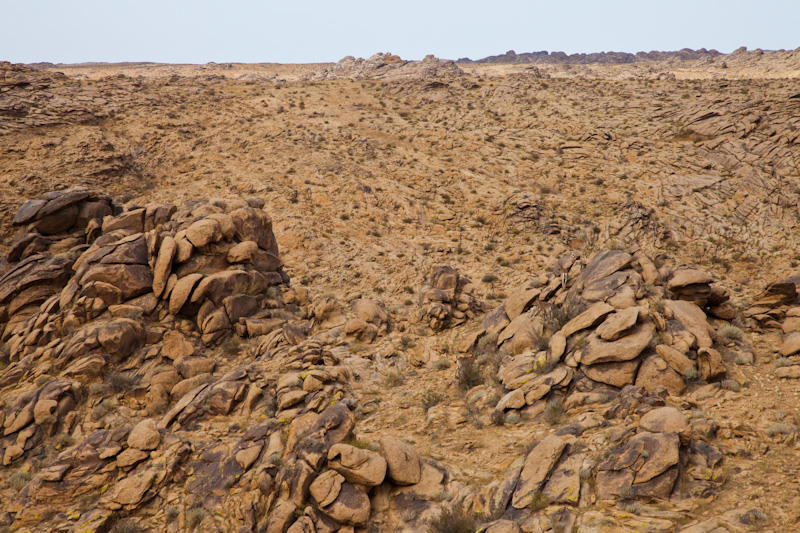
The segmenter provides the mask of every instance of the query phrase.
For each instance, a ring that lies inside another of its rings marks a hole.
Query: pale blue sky
[[[263,1],[245,0],[212,1],[204,0],[0,0],[4,20],[0,34],[0,60],[19,62],[147,61],[200,63],[211,62],[277,62],[288,63],[336,61],[347,55],[366,57],[376,52],[391,52],[407,59],[420,59],[430,52],[442,58],[479,58],[513,49],[519,53],[543,50],[573,52],[672,50],[703,47],[728,53],[738,47],[791,50],[800,46],[800,0],[671,0],[658,2],[643,0],[456,1],[410,0],[397,2],[350,0]]]

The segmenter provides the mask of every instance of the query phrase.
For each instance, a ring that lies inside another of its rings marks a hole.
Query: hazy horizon
[[[303,3],[243,0],[232,0],[223,7],[208,0],[189,2],[182,0],[107,3],[99,0],[84,0],[72,3],[44,0],[38,3],[18,2],[5,6],[7,24],[0,36],[0,60],[27,63],[151,62],[166,63],[305,63],[334,62],[346,56],[367,57],[377,52],[391,52],[406,59],[421,59],[429,53],[445,59],[477,59],[514,50],[518,53],[545,51],[571,53],[662,51],[705,48],[727,54],[742,46],[772,50],[797,48],[800,44],[796,29],[800,23],[800,2],[764,0],[757,9],[743,0],[677,0],[667,5],[620,0],[601,2],[584,0],[554,5],[549,2],[516,0],[495,2],[492,6],[474,0],[429,2],[408,0],[401,9],[362,0],[334,3],[311,0]]]

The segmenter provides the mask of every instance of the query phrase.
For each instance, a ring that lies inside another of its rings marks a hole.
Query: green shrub
[[[473,514],[469,514],[459,509],[455,510],[447,508],[443,508],[441,513],[437,519],[431,520],[428,524],[428,533],[475,533],[480,526],[477,516]]]

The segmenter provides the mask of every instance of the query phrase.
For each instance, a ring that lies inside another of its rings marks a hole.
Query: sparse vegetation
[[[475,533],[478,529],[480,525],[477,515],[466,513],[459,508],[455,509],[444,507],[439,517],[429,522],[428,529],[428,533]]]

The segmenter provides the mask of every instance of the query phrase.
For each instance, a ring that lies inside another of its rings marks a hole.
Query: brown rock
[[[257,244],[253,241],[245,241],[235,245],[227,252],[227,261],[232,264],[243,263],[252,263],[254,262],[259,249]]]
[[[175,360],[192,356],[195,352],[195,349],[193,345],[180,331],[172,330],[164,334],[161,355],[170,359]]]
[[[186,231],[186,237],[191,244],[196,248],[201,248],[219,241],[223,238],[223,234],[220,225],[218,221],[210,218],[206,218],[194,222]]]
[[[639,360],[632,360],[630,361],[602,363],[582,367],[586,376],[596,382],[603,383],[617,387],[622,387],[633,384],[639,364]]]
[[[174,257],[177,250],[177,245],[175,240],[171,236],[166,236],[162,241],[154,268],[153,289],[155,296],[160,297],[166,286],[168,278],[170,274]]]
[[[561,331],[564,336],[568,338],[571,335],[583,329],[595,326],[611,313],[615,311],[614,307],[604,302],[596,302],[587,309],[565,324]]]
[[[421,477],[421,467],[420,458],[416,450],[411,446],[391,437],[384,437],[379,440],[380,446],[380,453],[387,462],[387,469],[388,477],[395,483],[399,485],[411,485],[419,482]]]
[[[636,323],[642,310],[638,307],[631,307],[619,311],[607,317],[604,321],[596,330],[596,334],[602,339],[606,341],[613,341],[617,340],[626,334]]]
[[[376,453],[345,444],[336,444],[328,451],[328,467],[342,474],[346,480],[357,485],[376,486],[382,483],[386,474],[387,462],[382,456]]]
[[[548,435],[528,454],[520,476],[518,484],[512,498],[512,506],[517,509],[523,509],[529,506],[541,492],[549,474],[560,458],[566,446],[566,442],[556,435]]]
[[[344,477],[335,470],[329,470],[316,478],[311,484],[309,488],[311,495],[321,508],[330,505],[338,496],[341,490],[342,484],[346,481]]]
[[[631,360],[637,357],[648,345],[652,339],[655,329],[652,323],[646,322],[635,327],[628,336],[616,341],[610,342],[606,342],[596,337],[591,340],[581,356],[581,363],[588,365],[605,362],[619,362]]]
[[[682,377],[674,370],[658,355],[650,355],[643,360],[638,372],[635,383],[638,386],[644,387],[647,391],[652,391],[659,386],[665,386],[671,395],[679,395],[684,393],[686,389],[686,385]]]
[[[155,421],[151,419],[147,419],[138,423],[131,431],[128,437],[127,442],[130,447],[142,450],[153,450],[157,448],[161,440],[161,437]]]
[[[712,348],[700,348],[698,351],[697,363],[698,371],[705,381],[711,381],[723,377],[726,373],[726,369],[721,354],[716,350]]]
[[[643,430],[653,433],[669,433],[682,434],[689,430],[689,421],[680,411],[673,407],[666,406],[651,410],[641,417],[639,427]]]
[[[203,274],[196,273],[194,274],[190,274],[183,278],[179,279],[170,293],[169,310],[171,314],[178,314],[189,299],[197,284],[203,277]]]
[[[668,283],[668,288],[672,290],[696,284],[708,284],[713,282],[713,277],[708,273],[704,271],[695,269],[681,269],[675,271],[672,277]]]
[[[709,348],[713,345],[713,341],[709,333],[709,325],[705,314],[700,307],[689,301],[675,300],[664,300],[665,307],[671,311],[675,319],[679,321],[696,339],[698,348]]]
[[[682,376],[686,376],[689,371],[695,368],[694,362],[678,350],[670,346],[660,344],[656,346],[656,351],[669,365],[675,371]]]

